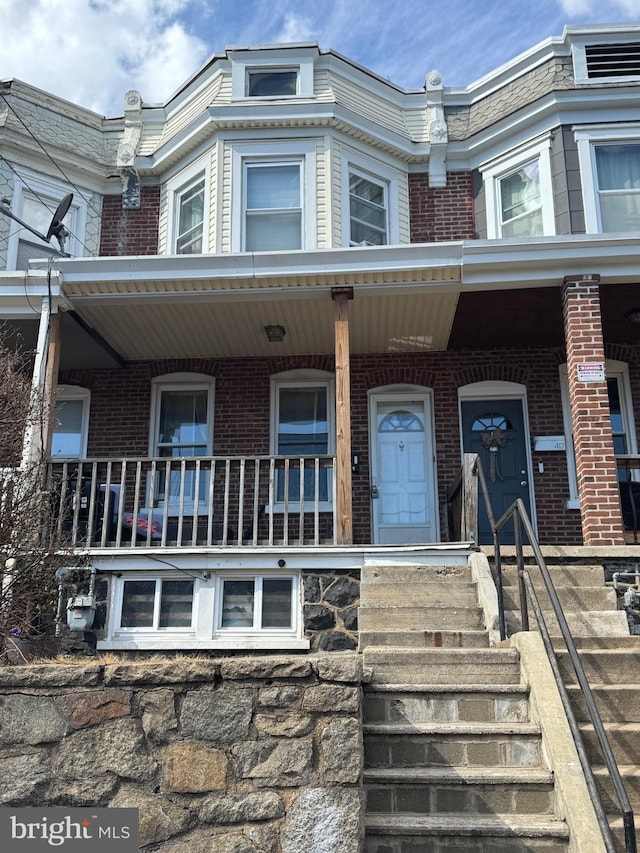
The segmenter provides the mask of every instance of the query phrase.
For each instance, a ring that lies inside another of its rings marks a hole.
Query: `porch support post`
[[[613,546],[624,544],[624,534],[612,434],[606,378],[598,378],[597,369],[600,364],[604,369],[605,359],[599,293],[600,275],[565,276],[562,289],[569,394],[583,539],[585,545]],[[589,367],[596,370],[595,376],[589,376]]]
[[[41,306],[38,335],[34,359],[34,364],[31,382],[31,398],[23,442],[21,467],[30,467],[42,459],[45,427],[43,420],[43,406],[45,379],[47,371],[47,361],[49,353],[50,328],[51,320],[51,308],[49,298],[43,298]]]
[[[60,355],[60,335],[61,313],[57,311],[51,315],[50,322],[47,359],[44,386],[44,409],[43,413],[44,423],[43,450],[45,460],[50,456],[52,442],[55,412],[55,406],[58,382]]]
[[[350,360],[348,303],[353,297],[353,288],[333,288],[331,292],[334,303],[336,391],[336,477],[337,487],[336,504],[337,544],[348,545],[353,543],[352,502],[352,483],[350,377]]]

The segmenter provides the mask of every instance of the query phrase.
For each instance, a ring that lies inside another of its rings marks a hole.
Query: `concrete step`
[[[593,767],[596,782],[601,796],[603,807],[606,813],[616,817],[620,815],[620,808],[617,798],[614,793],[614,786],[606,767],[602,766]],[[629,765],[619,764],[618,768],[632,809],[636,816],[640,809],[640,768],[634,764]]]
[[[466,685],[437,684],[427,685],[407,685],[393,684],[367,685],[363,705],[364,720],[366,725],[403,725],[407,723],[414,727],[450,724],[461,727],[476,724],[488,726],[501,725],[525,724],[529,722],[528,690],[524,685],[512,684],[481,685],[470,683]]]
[[[564,612],[617,610],[616,591],[603,586],[595,587],[581,587],[557,586],[556,591]],[[503,588],[504,605],[506,610],[519,610],[520,604],[518,588],[509,586]],[[546,588],[540,588],[536,590],[541,608],[545,611],[551,610],[550,600]]]
[[[426,581],[410,584],[385,582],[373,583],[362,583],[360,589],[360,606],[423,606],[438,606],[475,607],[478,603],[475,584],[470,583],[453,583],[445,581]]]
[[[632,649],[617,648],[613,649],[579,649],[579,657],[588,680],[591,685],[598,684],[624,684],[636,673],[640,673],[640,648]],[[576,683],[575,672],[568,651],[557,651],[556,655],[561,672],[566,684]]]
[[[604,723],[616,722],[621,723],[640,723],[640,684],[620,684],[598,685],[591,685],[597,707]],[[587,713],[581,689],[576,685],[568,685],[567,690],[578,722],[590,722]]]
[[[382,631],[386,629],[396,630],[400,629],[408,631],[463,630],[479,630],[484,628],[481,607],[419,606],[364,607],[360,606],[358,614],[359,630],[375,630]]]
[[[456,766],[437,768],[365,768],[363,775],[367,793],[367,815],[381,812],[393,814],[411,812],[415,814],[430,814],[460,812],[469,813],[553,814],[554,804],[553,774],[542,768],[519,768],[465,767]]]
[[[640,723],[607,723],[605,727],[607,738],[613,752],[616,762],[624,764],[633,763],[640,764]],[[602,763],[600,746],[592,724],[582,722],[579,726],[588,755],[596,763]]]
[[[408,649],[441,648],[489,648],[489,637],[487,631],[483,630],[451,631],[404,631],[400,630],[386,631],[359,631],[359,647],[360,651],[370,646],[385,647],[402,647]]]
[[[416,585],[424,583],[441,582],[450,584],[462,581],[471,581],[471,573],[466,561],[462,564],[442,565],[430,565],[420,566],[405,564],[371,566],[367,565],[363,568],[361,582],[364,586],[373,585],[378,583],[409,584]]]
[[[364,725],[365,767],[391,768],[454,766],[461,767],[527,768],[542,767],[540,730],[534,724],[445,723],[428,725],[415,723],[380,723]]]
[[[472,853],[538,853],[566,853],[569,834],[567,825],[563,822],[546,815],[497,814],[471,814],[402,815],[386,814],[369,815],[365,819],[366,840],[364,853]]]
[[[565,618],[570,631],[574,639],[585,637],[611,637],[615,636],[628,637],[629,632],[626,613],[622,611],[605,610],[607,611],[595,611],[565,612]],[[521,620],[519,611],[505,611],[508,633],[511,634],[521,630]],[[544,617],[551,637],[560,637],[561,635],[557,620],[554,614],[550,612],[544,612]],[[529,613],[530,627],[535,626],[535,619],[532,609]]]
[[[602,565],[583,565],[577,564],[569,565],[547,565],[549,573],[555,586],[583,586],[592,587],[605,585],[605,577]],[[514,564],[502,564],[503,586],[517,586],[518,569]],[[543,583],[540,570],[536,565],[524,565],[529,573],[535,587]]]
[[[520,680],[520,669],[518,653],[513,649],[505,648],[477,649],[473,648],[445,648],[431,649],[367,647],[363,652],[363,664],[372,669],[372,681],[376,683],[455,684],[518,684]]]

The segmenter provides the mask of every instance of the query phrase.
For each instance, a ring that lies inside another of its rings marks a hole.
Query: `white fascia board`
[[[109,257],[74,259],[56,259],[53,263],[65,283],[119,281],[164,281],[182,278],[186,280],[282,277],[296,277],[363,273],[368,274],[459,265],[462,257],[462,241],[427,244],[408,244],[400,246],[350,247],[326,250],[199,255]]]
[[[525,287],[558,286],[568,274],[599,274],[603,284],[633,281],[640,278],[640,234],[598,236],[580,235],[512,240],[465,241],[462,268],[462,291]]]

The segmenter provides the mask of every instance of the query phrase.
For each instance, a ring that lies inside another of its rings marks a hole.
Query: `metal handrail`
[[[499,536],[499,531],[508,521],[513,520],[518,573],[522,630],[529,631],[527,592],[531,599],[536,619],[560,694],[585,777],[586,782],[607,849],[611,853],[615,853],[615,845],[575,716],[559,668],[544,616],[535,593],[529,572],[524,567],[522,532],[523,527],[532,549],[564,641],[610,776],[613,783],[623,820],[626,853],[637,853],[636,836],[633,812],[599,712],[556,591],[523,501],[518,497],[496,522],[494,518],[483,469],[480,460],[476,458],[474,467],[480,483],[485,501],[485,507],[493,535],[496,572],[501,639],[506,639],[504,607],[502,592],[502,569]]]

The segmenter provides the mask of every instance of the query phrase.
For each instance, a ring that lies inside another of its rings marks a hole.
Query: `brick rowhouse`
[[[624,537],[616,466],[611,432],[609,403],[606,379],[595,381],[580,381],[579,368],[605,364],[605,356],[600,308],[599,275],[566,276],[563,283],[563,311],[567,352],[568,381],[579,499],[584,545],[624,545]]]

